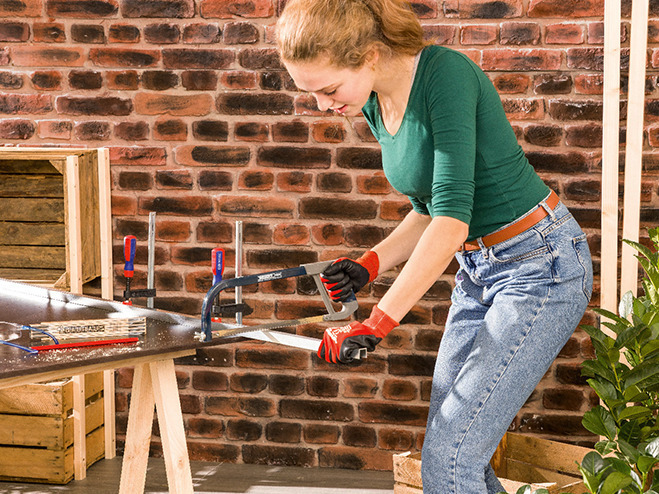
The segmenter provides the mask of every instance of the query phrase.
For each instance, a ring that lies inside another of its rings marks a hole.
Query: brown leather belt
[[[521,233],[534,226],[548,215],[546,209],[539,204],[535,210],[503,229],[487,235],[481,238],[481,239],[486,248],[507,240]],[[560,200],[557,194],[552,190],[546,201],[547,206],[553,210],[558,204]],[[475,239],[464,243],[459,251],[471,251],[480,249],[479,243]]]

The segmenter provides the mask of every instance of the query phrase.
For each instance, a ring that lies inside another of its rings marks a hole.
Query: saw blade
[[[325,322],[331,320],[327,314],[291,320],[279,321],[251,326],[241,326],[230,328],[214,330],[211,331],[213,339],[230,337],[234,336],[238,336],[245,333],[256,331],[264,331],[315,323]],[[198,338],[203,339],[204,335],[203,333],[198,333]]]

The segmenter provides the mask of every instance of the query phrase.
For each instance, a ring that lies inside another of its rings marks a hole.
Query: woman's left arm
[[[469,228],[467,224],[457,219],[445,216],[438,216],[433,218],[423,233],[407,262],[395,281],[377,305],[385,313],[396,321],[400,321],[407,313],[421,298],[445,270],[453,257],[467,237]]]

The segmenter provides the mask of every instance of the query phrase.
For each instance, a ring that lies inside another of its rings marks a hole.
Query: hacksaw
[[[332,302],[320,278],[320,274],[335,261],[323,261],[314,263],[303,264],[297,267],[278,270],[257,274],[238,277],[230,279],[224,279],[213,286],[207,293],[202,304],[201,317],[201,332],[198,336],[200,340],[208,342],[216,338],[230,337],[257,331],[266,331],[279,328],[330,321],[336,321],[346,319],[358,309],[358,302],[352,293],[337,312],[334,308]],[[326,309],[326,314],[296,319],[278,321],[257,325],[247,326],[243,325],[222,329],[212,330],[211,325],[211,315],[213,303],[217,296],[225,289],[255,284],[297,276],[310,275],[315,282]],[[360,349],[357,355],[351,356],[357,359],[366,357],[366,349]]]

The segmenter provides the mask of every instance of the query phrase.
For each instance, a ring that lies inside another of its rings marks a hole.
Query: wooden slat
[[[558,472],[568,473],[580,476],[576,462],[580,463],[584,456],[590,451],[588,448],[567,444],[557,442],[520,434],[514,434],[508,433],[508,457],[531,464],[544,466]]]
[[[13,268],[38,268],[49,267],[55,269],[66,269],[65,254],[65,247],[39,246],[3,246],[0,250],[0,267]]]
[[[46,174],[53,175],[61,175],[57,169],[56,170],[48,159],[37,159],[39,160],[21,158],[15,151],[11,156],[7,156],[7,154],[0,151],[0,160],[3,160],[2,165],[0,168],[0,174],[14,174],[18,173],[22,175],[27,174],[38,174],[42,175]]]
[[[409,453],[399,454],[393,456],[393,462],[394,480],[401,483],[416,486],[420,486],[421,482],[421,453],[411,454]]]
[[[64,201],[61,199],[43,198],[0,198],[0,211],[2,211],[2,220],[6,221],[41,222],[64,222]]]
[[[566,485],[578,481],[578,477],[565,475],[553,470],[545,469],[537,465],[531,464],[510,459],[507,459],[507,478],[522,482],[539,484],[546,483],[557,485]]]
[[[645,81],[647,50],[648,16],[649,0],[634,0],[632,4],[631,23],[629,77],[625,166],[625,182],[623,216],[623,238],[637,242],[639,238],[641,181],[644,131]],[[623,244],[621,251],[621,278],[620,283],[621,295],[631,290],[634,295],[637,295],[638,262],[636,258],[637,251],[627,244]]]
[[[34,223],[8,222],[0,221],[0,245],[31,245],[54,246],[65,246],[65,231],[64,224],[60,223]]]
[[[603,130],[602,153],[602,193],[601,216],[601,275],[600,306],[615,313],[617,312],[618,282],[618,201],[619,160],[620,92],[620,38],[621,6],[619,0],[604,0],[604,63],[603,86]]]
[[[41,174],[25,175],[17,175],[10,174],[2,175],[0,182],[0,197],[36,197],[63,198],[63,181],[61,175],[45,175]]]

